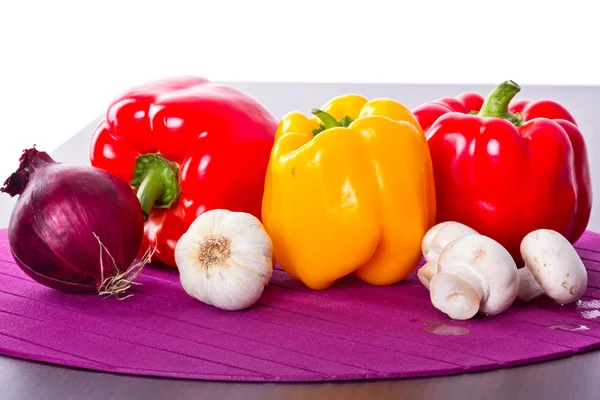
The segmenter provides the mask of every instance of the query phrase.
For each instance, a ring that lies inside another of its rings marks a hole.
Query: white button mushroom
[[[522,300],[527,302],[545,293],[548,296],[560,304],[567,304],[575,302],[582,297],[587,287],[588,276],[586,268],[575,249],[567,239],[558,232],[547,229],[540,229],[530,232],[522,241],[519,249],[526,266],[518,270],[519,280],[519,288],[518,297]]]
[[[447,245],[441,253],[437,261],[438,273],[430,280],[430,296],[433,306],[448,315],[451,319],[463,320],[472,318],[479,312],[491,315],[497,315],[508,309],[515,299],[518,291],[518,280],[517,267],[509,252],[501,245],[489,237],[478,234],[472,234],[460,238]]]
[[[437,260],[441,252],[449,243],[466,235],[479,233],[471,228],[461,223],[452,221],[446,221],[433,226],[425,235],[422,242],[422,252],[426,263],[417,271],[417,275],[422,284],[428,289],[432,278],[438,271]]]

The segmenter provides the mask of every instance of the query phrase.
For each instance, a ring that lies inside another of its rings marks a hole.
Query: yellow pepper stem
[[[325,127],[325,129],[329,129],[331,128],[340,126],[339,124],[332,115],[322,110],[318,109],[311,109],[311,113],[318,117],[323,123]]]
[[[348,127],[353,120],[348,116],[343,117],[339,122],[330,114],[322,110],[318,109],[311,109],[311,113],[321,120],[322,124],[321,122],[319,129],[313,129],[313,135],[315,136],[325,130],[336,127]]]

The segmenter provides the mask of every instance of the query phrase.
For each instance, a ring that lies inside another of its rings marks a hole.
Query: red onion
[[[1,191],[19,197],[12,212],[8,229],[8,237],[11,251],[16,262],[25,273],[40,284],[65,292],[97,292],[104,295],[118,295],[126,291],[149,259],[147,255],[138,263],[131,265],[139,250],[142,242],[144,226],[143,212],[134,192],[127,183],[105,171],[91,166],[70,165],[56,162],[46,153],[33,148],[24,151],[20,159],[20,167],[5,182]]]

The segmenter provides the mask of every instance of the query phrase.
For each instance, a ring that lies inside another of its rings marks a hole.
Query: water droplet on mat
[[[563,324],[557,324],[559,325],[555,325],[548,327],[551,329],[561,330],[568,331],[574,331],[589,330],[589,328],[583,325]]]
[[[586,311],[582,311],[581,313],[581,316],[586,319],[595,319],[600,316],[600,310],[590,310]]]
[[[432,334],[444,336],[460,336],[467,335],[470,333],[470,329],[459,326],[454,326],[448,325],[442,321],[432,320],[415,319],[411,319],[410,322],[420,322],[428,325],[420,330]]]
[[[583,301],[581,300],[577,301],[576,305],[578,308],[589,309],[600,309],[600,300],[598,300],[594,299],[594,300]]]

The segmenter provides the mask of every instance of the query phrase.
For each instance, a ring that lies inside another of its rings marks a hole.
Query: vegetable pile
[[[513,100],[521,87],[509,80],[497,86],[486,98],[475,92],[439,99],[410,110],[397,100],[382,98],[369,100],[357,94],[339,95],[308,115],[292,110],[279,121],[260,102],[232,87],[214,84],[201,77],[164,79],[131,88],[114,100],[90,140],[90,166],[65,165],[34,149],[24,150],[19,169],[7,179],[2,191],[19,198],[9,222],[9,243],[16,262],[32,279],[51,288],[72,292],[93,292],[122,298],[146,264],[153,260],[155,268],[175,267],[183,290],[193,299],[228,312],[247,309],[260,300],[277,262],[286,273],[314,290],[325,290],[349,273],[372,285],[392,285],[407,279],[424,257],[425,263],[416,274],[427,291],[432,306],[452,319],[467,320],[479,314],[500,315],[518,300],[527,303],[543,295],[562,305],[580,300],[587,286],[587,270],[573,247],[588,225],[593,200],[585,141],[572,115],[563,106],[551,100]]]

